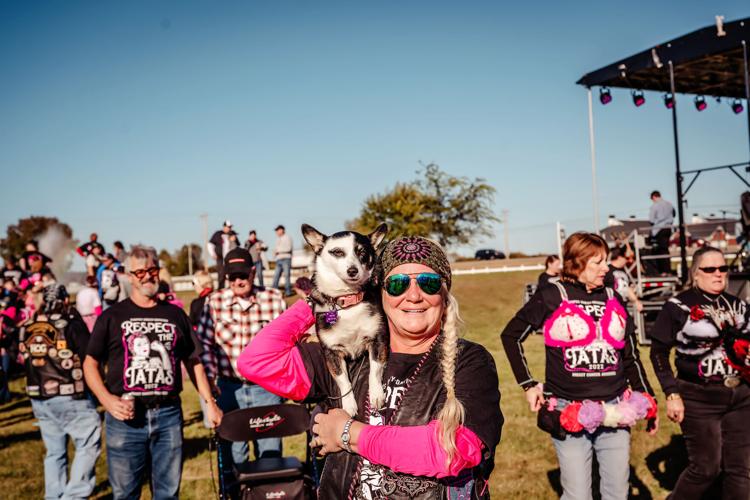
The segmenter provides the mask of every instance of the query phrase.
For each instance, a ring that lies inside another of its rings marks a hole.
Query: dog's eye
[[[331,250],[328,253],[337,258],[341,258],[345,256],[345,252],[339,248],[335,248]]]

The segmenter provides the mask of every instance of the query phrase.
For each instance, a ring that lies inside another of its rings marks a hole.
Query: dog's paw
[[[357,416],[358,407],[356,401],[356,400],[351,393],[343,398],[342,402],[342,406],[343,410],[347,412],[351,416]]]
[[[369,398],[370,408],[375,409],[380,409],[384,407],[385,401],[385,393],[381,385],[378,384],[373,386],[370,390]]]

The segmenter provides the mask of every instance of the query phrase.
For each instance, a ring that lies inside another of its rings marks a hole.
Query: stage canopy
[[[750,17],[728,23],[708,26],[670,41],[663,43],[584,75],[577,83],[590,88],[598,86],[670,92],[670,77],[668,63],[671,59],[674,69],[675,93],[736,98],[746,98],[743,52],[743,40],[750,44]]]

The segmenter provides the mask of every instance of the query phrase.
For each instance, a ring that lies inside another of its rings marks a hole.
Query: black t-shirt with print
[[[625,327],[625,346],[620,350],[599,339],[588,345],[572,347],[545,346],[545,393],[572,400],[608,400],[617,397],[630,385],[632,389],[653,394],[645,374],[634,339],[634,325],[633,320],[628,314]],[[557,285],[541,288],[507,325],[500,336],[517,382],[524,387],[534,382],[521,345],[531,333],[541,328],[562,303],[563,299]],[[595,321],[601,321],[609,296],[604,286],[589,292],[580,282],[570,283],[562,283],[570,302],[578,306]],[[613,296],[624,307],[622,300],[614,291]]]
[[[128,392],[139,398],[146,404],[157,402],[163,398],[177,396],[182,389],[181,361],[200,355],[200,348],[193,336],[189,320],[183,310],[165,302],[159,302],[155,307],[145,308],[137,306],[130,298],[108,308],[97,320],[88,345],[88,355],[107,366],[105,383],[109,392],[118,396]]]

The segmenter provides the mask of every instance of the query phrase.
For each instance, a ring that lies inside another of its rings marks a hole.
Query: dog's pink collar
[[[359,293],[341,296],[337,297],[335,301],[338,307],[343,308],[347,308],[355,305],[363,301],[364,296],[364,292],[357,292]]]

